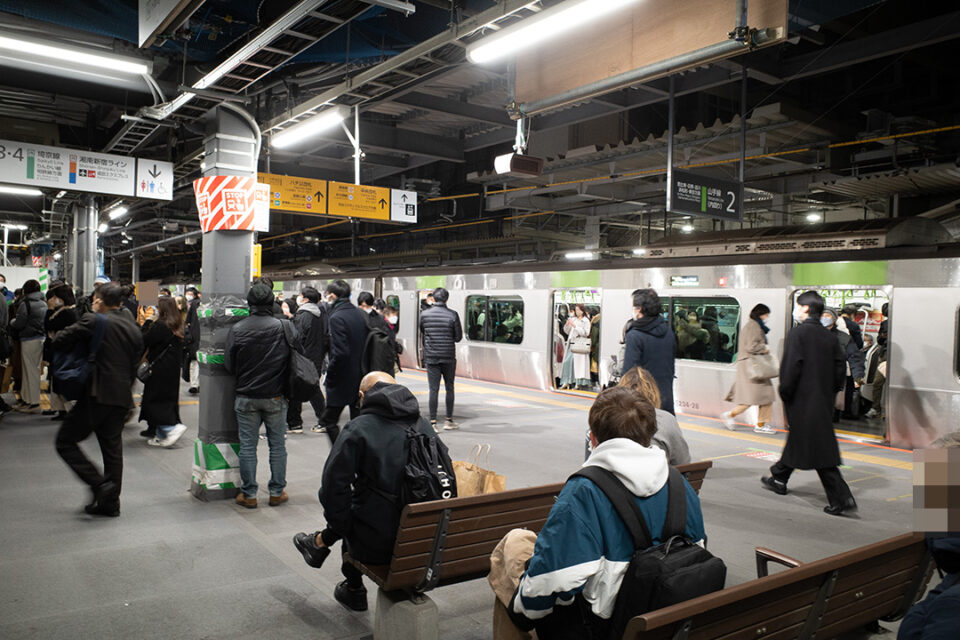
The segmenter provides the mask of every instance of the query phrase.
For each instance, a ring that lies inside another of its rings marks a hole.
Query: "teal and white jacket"
[[[611,617],[621,582],[634,551],[630,535],[608,499],[596,485],[586,478],[576,477],[567,482],[550,512],[547,520],[537,539],[533,555],[511,602],[511,614],[534,623],[551,613],[554,607],[572,604],[578,593],[588,602],[594,614],[606,620]],[[668,495],[667,484],[669,468],[665,452],[658,447],[644,447],[631,439],[617,438],[600,443],[582,466],[597,466],[613,472],[634,495],[647,523],[655,545],[659,543],[666,516]],[[702,544],[705,534],[698,495],[685,479],[687,506],[686,537]]]

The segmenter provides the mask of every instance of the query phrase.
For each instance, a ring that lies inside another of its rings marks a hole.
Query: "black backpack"
[[[319,376],[315,364],[301,352],[301,347],[293,338],[291,327],[289,320],[280,320],[284,334],[285,340],[289,348],[288,367],[288,377],[286,388],[288,400],[292,402],[306,402],[315,396],[320,387]]]
[[[457,494],[456,479],[449,456],[440,454],[436,436],[424,433],[417,428],[417,422],[405,428],[405,442],[406,462],[404,466],[401,493],[397,506],[402,509],[403,505],[436,500],[455,498]]]
[[[103,341],[107,320],[97,313],[91,340],[87,343],[77,344],[70,351],[53,351],[51,369],[55,391],[68,400],[73,401],[80,400],[86,393],[91,369],[96,359],[96,355]]]
[[[660,544],[652,547],[652,538],[642,513],[636,502],[636,498],[612,472],[590,465],[581,469],[570,477],[581,476],[593,481],[608,498],[630,533],[635,549],[620,586],[611,619],[603,622],[603,634],[594,637],[621,639],[630,618],[723,589],[726,575],[724,562],[685,537],[686,521],[686,490],[681,473],[671,466],[668,481],[668,507]]]
[[[394,375],[397,351],[388,332],[381,327],[374,327],[369,330],[365,344],[362,359],[362,370],[364,375],[372,371],[381,371]]]

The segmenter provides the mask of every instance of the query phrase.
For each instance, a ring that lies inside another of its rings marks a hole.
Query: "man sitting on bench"
[[[330,545],[343,539],[343,551],[359,562],[374,564],[390,564],[403,505],[400,500],[404,475],[406,434],[405,427],[415,425],[418,431],[436,439],[440,457],[451,467],[447,450],[427,421],[421,417],[419,403],[410,391],[387,373],[376,371],[365,375],[360,384],[360,415],[348,423],[338,437],[325,463],[319,495],[327,525],[323,531],[295,534],[294,544],[310,567],[320,568],[330,551]],[[345,579],[334,590],[334,598],[349,609],[364,612],[367,608],[367,598],[360,570],[344,560],[341,568]]]
[[[533,554],[508,607],[511,621],[522,629],[536,628],[538,637],[546,639],[592,637],[583,628],[599,629],[611,617],[622,580],[634,550],[630,534],[611,503],[597,485],[584,477],[574,477],[567,481],[537,538]],[[588,414],[592,452],[583,467],[596,466],[612,472],[635,497],[653,538],[653,545],[658,545],[667,514],[669,465],[664,450],[650,444],[656,429],[656,414],[653,406],[635,390],[623,386],[602,391]],[[687,481],[682,480],[686,491],[686,538],[703,543],[705,536],[699,498]]]

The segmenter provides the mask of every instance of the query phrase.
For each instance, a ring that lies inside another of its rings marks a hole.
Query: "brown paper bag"
[[[474,446],[467,461],[453,460],[453,466],[456,476],[458,497],[464,497],[504,491],[506,487],[505,476],[479,466],[479,459],[482,453],[486,452],[486,460],[485,464],[489,464],[489,453],[491,448],[489,444],[479,445]]]

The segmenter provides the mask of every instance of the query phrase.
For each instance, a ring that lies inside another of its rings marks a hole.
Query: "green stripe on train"
[[[582,287],[600,287],[600,271],[596,270],[586,270],[582,271],[573,271],[551,272],[551,283],[553,287],[559,288]]]
[[[794,265],[793,272],[793,282],[795,286],[838,286],[843,285],[866,286],[880,286],[888,284],[887,261],[864,261],[862,262],[839,262],[803,263]]]
[[[446,276],[417,276],[417,289],[423,290],[424,289],[435,289],[441,287],[446,288],[447,278]]]

